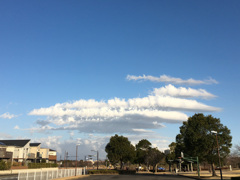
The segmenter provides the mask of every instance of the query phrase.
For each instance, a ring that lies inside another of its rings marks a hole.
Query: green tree
[[[153,169],[156,173],[156,167],[159,162],[166,157],[165,156],[165,155],[156,148],[149,148],[148,152],[147,150],[147,156],[146,154],[145,160],[146,164],[152,165],[153,167]]]
[[[135,157],[135,149],[133,145],[130,142],[127,137],[122,136],[118,136],[116,133],[116,135],[111,137],[110,140],[110,142],[106,145],[105,150],[107,154],[108,159],[110,160],[111,164],[116,165],[116,163],[120,162],[121,168],[122,170],[123,168],[123,163],[125,163],[129,161],[133,161]]]
[[[145,163],[145,159],[147,154],[147,151],[151,148],[151,144],[148,140],[144,139],[143,139],[139,141],[137,145],[136,143],[136,163],[138,163],[140,165]]]
[[[200,161],[201,162],[205,161],[212,165],[212,176],[216,176],[214,165],[218,163],[218,148],[216,139],[216,135],[212,134],[211,131],[216,131],[218,140],[219,149],[221,160],[222,162],[230,152],[230,149],[232,145],[231,142],[232,138],[230,134],[230,130],[227,127],[220,123],[220,119],[212,117],[211,115],[205,116],[201,113],[200,114],[196,114],[188,118],[188,121],[184,122],[180,129],[180,133],[176,137],[176,143],[177,143],[175,151],[176,155],[180,157],[180,152],[184,152],[184,154],[194,157],[198,156]]]
[[[176,145],[178,145],[174,142],[173,142],[169,145],[170,151],[170,153],[166,155],[166,161],[169,165],[169,171],[171,171],[171,168],[172,164],[176,157],[175,153]]]

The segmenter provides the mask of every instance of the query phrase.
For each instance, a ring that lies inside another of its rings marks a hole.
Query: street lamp
[[[220,157],[219,148],[217,135],[217,131],[211,131],[212,134],[216,134],[217,147],[218,151],[219,163],[219,167],[220,171],[221,179],[222,180],[222,175],[221,164]]]
[[[90,151],[97,152],[97,171],[98,169],[98,163],[99,153],[97,149],[97,151],[93,150]]]
[[[78,146],[80,146],[80,144],[77,144],[76,147],[76,159],[75,166],[76,164],[75,171],[75,177],[77,173],[77,158]]]

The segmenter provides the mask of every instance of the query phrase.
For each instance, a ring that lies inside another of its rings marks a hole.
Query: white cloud
[[[49,136],[42,138],[36,138],[31,140],[32,144],[33,142],[37,143],[41,143],[41,147],[43,147],[53,149],[57,151],[58,153],[58,159],[64,159],[64,156],[65,152],[68,152],[69,159],[75,159],[76,151],[76,147],[77,143],[79,145],[78,150],[78,159],[85,159],[85,156],[92,155],[94,155],[94,159],[96,159],[95,155],[97,154],[91,150],[98,150],[99,152],[99,158],[103,161],[106,157],[105,147],[109,141],[111,136],[102,136],[89,134],[87,137],[83,138],[71,139],[65,139],[64,141],[62,136]],[[155,132],[151,131],[150,133],[150,131],[146,133],[141,133],[141,136],[137,135],[130,135],[126,136],[124,135],[122,136],[128,137],[129,141],[135,146],[140,140],[145,139],[149,140],[152,144],[153,147],[158,147],[159,150],[163,150],[168,148],[168,146],[171,142],[171,138],[159,136],[160,135]],[[143,131],[145,130],[141,130],[139,131]],[[121,136],[121,134],[118,135]]]
[[[196,89],[181,87],[177,88],[174,86],[170,84],[160,88],[155,88],[152,93],[155,95],[164,96],[162,95],[174,97],[189,98],[197,98],[208,99],[215,98],[216,96],[210,93],[203,89]]]
[[[37,132],[46,134],[55,131],[67,131],[69,140],[65,140],[60,136],[50,136],[45,138],[35,139],[36,142],[41,142],[43,146],[48,147],[52,149],[56,149],[63,158],[66,150],[70,155],[75,155],[76,144],[80,144],[79,156],[82,160],[86,155],[93,154],[92,150],[100,150],[100,158],[105,158],[106,154],[104,150],[110,138],[109,134],[119,134],[129,138],[134,146],[140,139],[147,139],[152,143],[153,147],[158,147],[159,150],[167,149],[169,144],[173,141],[174,138],[162,137],[157,133],[159,129],[164,128],[171,123],[181,123],[189,118],[186,113],[211,112],[220,111],[220,108],[211,106],[190,98],[212,99],[211,98],[217,97],[203,89],[196,89],[181,87],[176,87],[170,84],[160,88],[155,88],[150,94],[143,97],[126,99],[114,98],[107,100],[98,101],[94,99],[86,100],[82,99],[75,101],[62,103],[58,103],[52,106],[32,110],[28,115],[37,116],[42,116],[43,118],[36,121],[37,126],[29,129],[26,129],[33,133]],[[147,76],[128,76],[127,79],[132,80],[148,80],[176,84],[180,84],[195,85],[217,83],[214,79],[205,80],[204,81],[191,79],[185,80],[164,75],[159,77]],[[74,139],[78,132],[85,135],[84,138]],[[20,129],[16,125],[14,129]],[[86,133],[89,136],[86,138]]]
[[[131,133],[135,134],[140,132],[135,129],[146,129],[144,130],[159,129],[165,127],[161,122],[170,123],[180,123],[187,120],[188,116],[180,111],[201,112],[218,111],[221,109],[200,103],[195,100],[184,99],[167,96],[151,95],[141,98],[133,98],[128,100],[116,98],[105,101],[85,100],[81,100],[70,103],[64,103],[46,108],[34,109],[28,115],[47,116],[47,120],[38,120],[37,123],[40,127],[31,128],[31,132],[47,132],[53,130],[78,130],[79,132],[90,133]]]
[[[177,78],[165,75],[161,75],[160,77],[156,77],[148,75],[146,76],[147,75],[139,76],[129,75],[125,78],[128,80],[135,80],[133,81],[141,80],[145,80],[156,82],[170,83],[175,84],[192,85],[210,84],[217,84],[218,82],[214,79],[210,78],[206,80],[195,80],[191,78],[186,80],[180,79],[182,78]]]
[[[57,151],[58,153],[57,157],[62,159],[63,161],[65,152],[68,152],[68,159],[75,159],[76,153],[76,145],[79,144],[78,151],[78,159],[84,159],[86,155],[91,155],[89,154],[96,155],[90,150],[99,150],[99,158],[101,159],[105,159],[106,157],[105,147],[109,140],[109,137],[100,137],[94,136],[84,139],[78,138],[80,139],[74,139],[61,140],[64,138],[61,136],[47,136],[49,137],[31,139],[33,140],[31,142],[41,143],[41,147],[43,147],[53,149]]]
[[[12,135],[4,133],[1,133],[0,131],[0,139],[11,139],[12,137]]]
[[[72,131],[70,131],[69,134],[72,138],[74,136],[74,132]]]
[[[164,87],[154,89],[150,94],[144,97],[126,99],[114,98],[107,100],[98,101],[93,99],[86,100],[82,99],[72,102],[58,103],[52,106],[32,110],[28,115],[41,116],[46,116],[46,119],[38,120],[36,121],[37,127],[29,128],[30,132],[49,133],[56,131],[68,131],[70,138],[74,137],[76,130],[82,133],[105,134],[112,134],[116,133],[121,134],[128,134],[133,135],[150,133],[155,130],[165,128],[167,123],[181,123],[189,118],[188,117],[187,112],[199,113],[200,112],[211,112],[220,111],[221,109],[217,107],[210,106],[192,99],[185,99],[188,98],[198,98],[209,99],[215,97],[214,95],[203,89],[194,89],[181,87],[177,88],[171,84]],[[202,81],[190,79],[188,80],[183,80],[179,78],[172,78],[164,75],[160,77],[160,80],[166,82],[172,82],[186,84],[205,84],[211,81]],[[128,79],[134,79],[133,76],[128,76]],[[144,78],[149,78],[149,76],[144,76]],[[142,78],[135,78],[137,80]]]
[[[17,125],[13,128],[16,129],[20,129],[18,125]]]
[[[11,114],[8,112],[5,113],[1,115],[0,114],[0,118],[7,119],[11,119],[19,116],[17,115]]]
[[[132,129],[133,131],[141,133],[152,133],[154,131],[143,129]]]

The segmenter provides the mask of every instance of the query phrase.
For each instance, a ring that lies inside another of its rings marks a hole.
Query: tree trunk
[[[212,171],[212,176],[217,176],[215,170],[214,163],[211,163]]]
[[[123,167],[123,161],[120,160],[120,168],[122,171]]]

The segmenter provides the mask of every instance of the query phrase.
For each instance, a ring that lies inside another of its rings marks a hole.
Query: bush
[[[58,166],[55,162],[54,164],[50,163],[29,163],[28,166],[29,169],[38,168],[45,168],[58,167]]]
[[[7,162],[2,160],[0,160],[0,170],[7,170],[11,168],[11,162]]]

